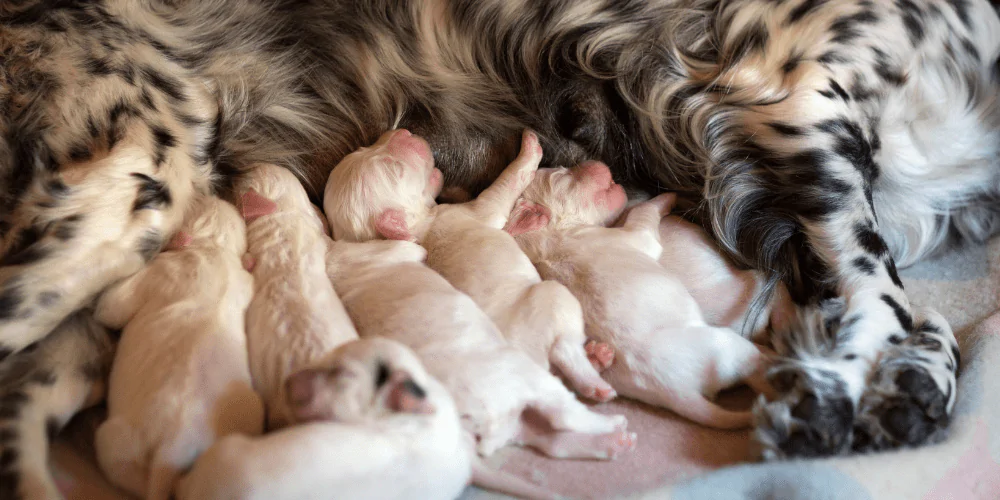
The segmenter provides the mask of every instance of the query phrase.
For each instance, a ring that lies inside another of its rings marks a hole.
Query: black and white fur
[[[30,498],[35,499],[58,499],[62,496],[49,470],[49,446],[52,439],[76,413],[94,405],[105,397],[107,377],[118,336],[101,326],[88,312],[82,311],[67,318],[43,340],[31,346],[0,365],[0,499]]]
[[[955,338],[938,317],[930,331],[907,298],[895,271],[955,241],[982,242],[998,227],[1000,131],[1000,18],[988,0],[319,0],[16,0],[0,4],[0,228],[0,350],[9,355],[46,336],[61,320],[112,282],[136,271],[177,227],[193,191],[225,194],[232,180],[255,163],[274,163],[293,170],[317,197],[333,164],[391,127],[402,126],[428,139],[447,184],[479,191],[515,156],[521,129],[538,130],[550,165],[571,165],[592,157],[611,165],[619,181],[658,190],[675,189],[695,205],[689,215],[705,225],[733,260],[784,282],[803,319],[778,333],[780,361],[771,378],[787,382],[779,400],[759,405],[758,435],[774,456],[826,455],[923,443],[939,438],[948,425],[959,361]],[[828,299],[843,304],[832,317]]]

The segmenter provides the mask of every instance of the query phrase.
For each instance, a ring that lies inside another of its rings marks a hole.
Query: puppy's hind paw
[[[615,355],[614,348],[610,345],[606,343],[593,340],[588,340],[585,345],[585,349],[587,356],[591,363],[598,372],[602,372],[610,368],[613,363]]]
[[[753,410],[756,439],[764,446],[763,455],[766,460],[797,457],[814,457],[838,455],[849,451],[854,413],[854,405],[846,390],[846,385],[835,372],[824,370],[808,370],[803,367],[792,365],[786,365],[770,370],[769,379],[781,396],[775,401],[769,402],[763,397],[759,398]]]

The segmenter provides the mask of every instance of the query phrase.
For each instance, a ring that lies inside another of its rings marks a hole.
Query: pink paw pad
[[[590,340],[585,345],[585,349],[588,358],[591,362],[596,370],[600,372],[608,369],[613,363],[615,354],[613,347],[606,343]]]
[[[250,189],[248,192],[244,193],[240,200],[240,211],[246,223],[250,223],[259,218],[274,213],[277,209],[277,205],[272,201],[262,196],[255,189]]]
[[[182,231],[178,231],[166,246],[164,250],[177,250],[182,249],[188,246],[192,242],[193,238],[189,233]]]

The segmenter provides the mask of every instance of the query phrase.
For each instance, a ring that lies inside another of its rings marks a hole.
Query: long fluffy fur
[[[777,402],[769,419],[794,418],[796,425],[769,425],[783,454],[834,453],[845,449],[867,376],[896,332],[918,333],[895,266],[916,261],[953,240],[983,240],[996,230],[1000,137],[999,74],[1000,20],[987,0],[620,0],[19,0],[0,4],[2,71],[0,75],[0,279],[0,321],[21,323],[15,339],[0,335],[0,352],[7,355],[46,335],[63,311],[84,304],[96,290],[48,296],[37,278],[54,267],[80,233],[94,242],[112,241],[146,259],[176,227],[192,191],[226,193],[240,173],[259,163],[276,163],[295,172],[316,199],[333,164],[391,127],[406,127],[429,140],[447,183],[479,191],[515,156],[521,129],[538,131],[548,165],[571,165],[592,157],[611,165],[619,181],[680,192],[695,208],[689,215],[703,222],[734,261],[781,279],[800,308],[814,308],[823,297],[842,296],[848,301],[839,333],[862,363],[811,364],[788,397]],[[926,383],[878,391],[909,401],[905,412],[936,433],[948,420],[930,415],[920,391],[936,391],[950,399],[958,358],[915,368]],[[138,187],[102,177],[125,145],[148,153]],[[918,441],[872,416],[871,440],[885,447]],[[134,192],[132,210],[94,212],[93,192],[111,188],[119,206]],[[64,230],[89,214],[122,226],[125,235],[95,235],[93,226]],[[110,264],[91,288],[103,287],[132,269]],[[865,397],[865,411],[874,415],[897,404],[883,397]],[[814,412],[790,412],[816,397]],[[797,336],[811,336],[809,325],[799,325]],[[951,333],[942,335],[947,348],[955,346]],[[839,383],[807,384],[816,377]],[[926,348],[905,343],[893,350]]]

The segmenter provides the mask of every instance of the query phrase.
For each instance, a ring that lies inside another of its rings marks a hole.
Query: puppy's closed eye
[[[388,381],[390,377],[390,370],[388,366],[382,361],[378,361],[377,372],[376,376],[375,385],[376,389],[379,389],[385,385]]]

